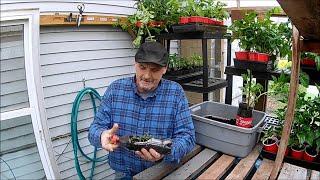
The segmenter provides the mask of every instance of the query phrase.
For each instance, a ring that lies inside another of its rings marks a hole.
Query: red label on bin
[[[248,118],[245,118],[237,115],[236,118],[236,125],[240,127],[249,128],[253,127],[252,126],[253,117],[252,119],[252,117]]]

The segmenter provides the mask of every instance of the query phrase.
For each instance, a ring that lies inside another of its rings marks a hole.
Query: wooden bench
[[[197,179],[201,180],[210,179],[245,179],[268,180],[275,162],[264,158],[258,168],[253,168],[259,156],[262,147],[258,144],[251,153],[246,157],[242,159],[219,153],[213,150],[196,145],[196,147],[188,154],[183,158],[179,164],[170,164],[162,162],[153,166],[134,176],[133,179],[137,180],[142,179]],[[283,166],[279,174],[278,179],[289,179],[320,180],[320,171],[311,170],[286,163],[283,163]]]

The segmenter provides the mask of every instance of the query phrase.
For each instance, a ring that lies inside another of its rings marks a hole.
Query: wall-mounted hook
[[[79,29],[80,25],[82,18],[82,13],[84,12],[85,6],[84,4],[80,4],[82,5],[78,5],[77,7],[79,11],[79,14],[77,20],[77,26]]]

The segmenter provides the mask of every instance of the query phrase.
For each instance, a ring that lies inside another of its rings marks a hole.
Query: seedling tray
[[[158,153],[166,155],[171,153],[171,143],[164,143],[166,142],[158,139],[150,138],[149,140],[145,141],[139,141],[131,142],[131,140],[130,139],[134,136],[124,136],[126,137],[121,137],[120,140],[121,144],[127,148],[127,149],[135,151],[139,151],[143,148],[146,148],[144,149],[148,150],[151,148],[158,152]],[[168,141],[167,139],[166,141]]]
[[[246,60],[242,60],[234,59],[234,65],[236,68],[243,69],[249,69],[254,71],[265,72],[269,72],[273,70],[273,65],[272,61],[268,61],[268,63],[259,62]]]
[[[319,157],[315,162],[310,162],[303,160],[298,160],[293,158],[289,156],[285,156],[284,158],[284,162],[288,162],[288,163],[292,164],[309,169],[311,169],[315,170],[320,171],[320,161]],[[276,154],[274,153],[269,152],[264,150],[261,151],[261,155],[264,159],[265,158],[272,160],[275,160],[276,158]]]
[[[203,73],[201,72],[203,71],[196,71],[198,72],[188,73],[189,74],[177,75],[173,73],[175,72],[169,73],[164,75],[163,78],[174,81],[180,83],[186,83],[194,80],[201,79]]]

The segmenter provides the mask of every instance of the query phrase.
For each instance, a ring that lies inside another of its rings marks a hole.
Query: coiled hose
[[[81,180],[85,180],[85,178],[81,170],[79,161],[78,156],[78,150],[87,160],[92,161],[92,166],[90,174],[90,179],[94,178],[93,177],[96,162],[99,162],[106,161],[108,157],[107,156],[103,156],[99,158],[97,158],[97,147],[94,148],[94,153],[93,158],[91,158],[83,152],[83,151],[79,143],[78,136],[77,124],[78,114],[79,107],[83,97],[88,94],[90,95],[91,100],[93,107],[93,111],[95,115],[97,110],[95,99],[95,98],[101,101],[101,97],[98,92],[94,89],[90,87],[89,87],[82,89],[77,95],[73,104],[71,116],[71,133],[73,149],[74,155],[75,165],[77,172],[78,175]]]

